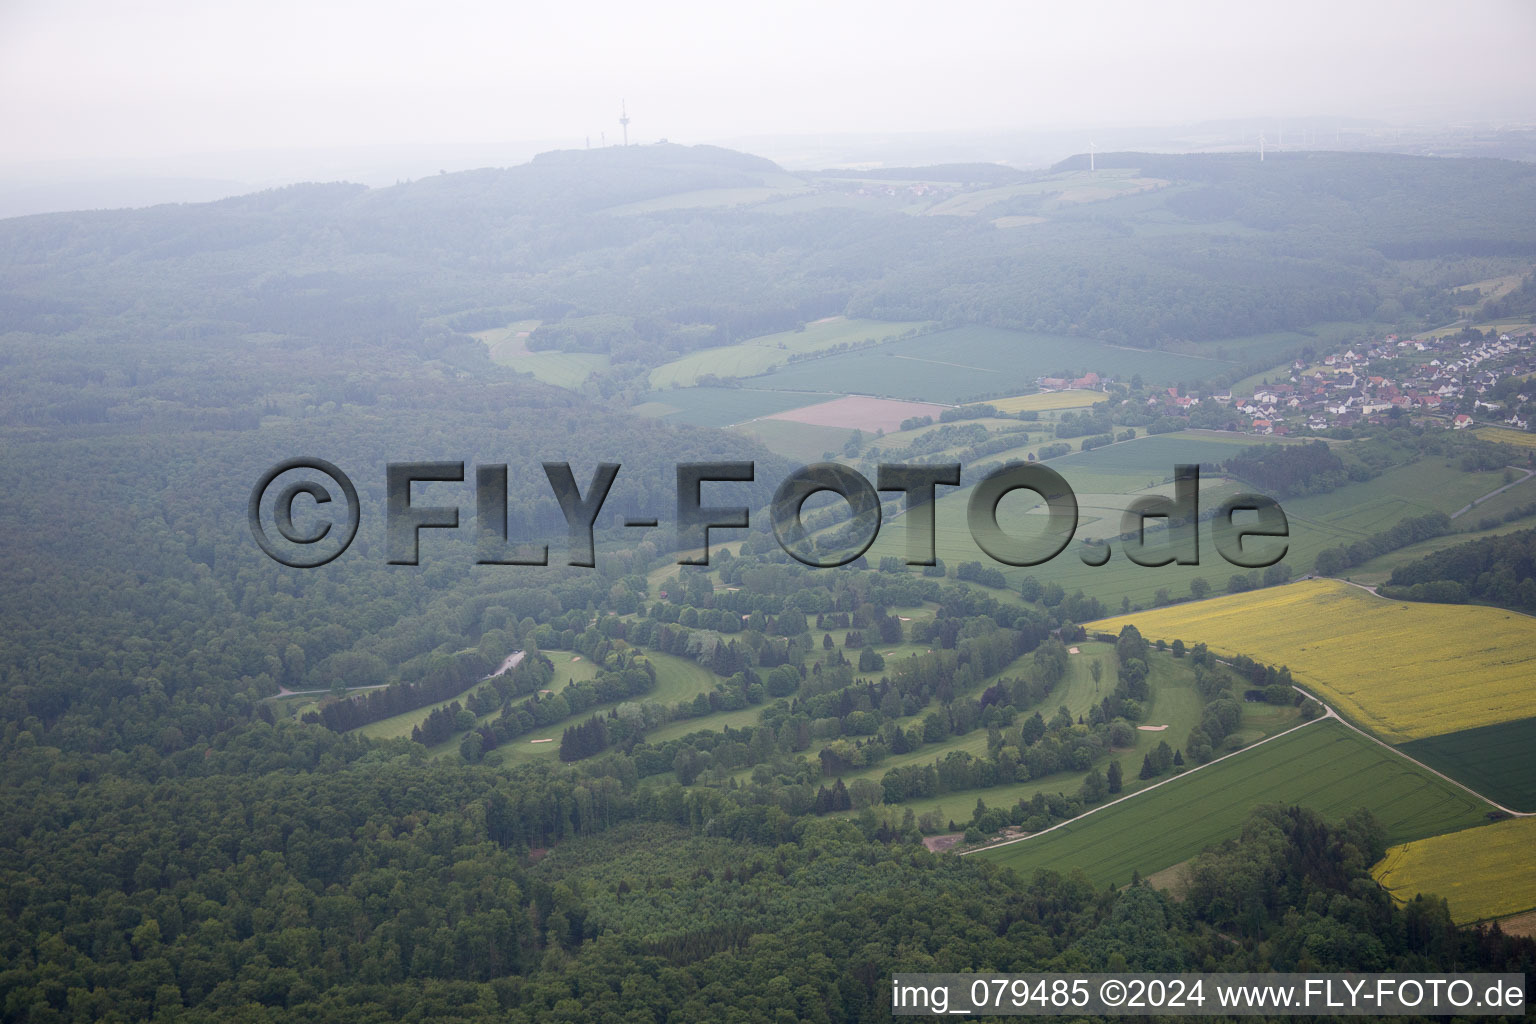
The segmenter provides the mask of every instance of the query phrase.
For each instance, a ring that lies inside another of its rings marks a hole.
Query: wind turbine
[[[1259,154],[1261,162],[1263,162],[1265,158],[1265,136],[1262,131],[1259,135]]]
[[[1096,168],[1095,165],[1095,159],[1096,147],[1092,140],[1090,140],[1090,172],[1094,172]]]

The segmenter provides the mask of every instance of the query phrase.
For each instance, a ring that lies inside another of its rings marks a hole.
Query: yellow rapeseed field
[[[1531,850],[1536,848],[1536,818],[1517,818],[1391,847],[1371,873],[1395,898],[1407,902],[1418,892],[1446,898],[1454,921],[1461,924],[1501,917],[1536,908],[1536,873],[1531,866]]]
[[[1108,396],[1100,392],[1091,390],[1066,390],[987,400],[984,404],[990,404],[1001,412],[1010,414],[1028,410],[1043,411],[1086,407],[1098,402],[1108,400]]]
[[[1475,428],[1473,432],[1479,439],[1492,442],[1505,443],[1527,448],[1536,448],[1536,434],[1524,431],[1498,427]]]
[[[1393,743],[1536,716],[1536,688],[1531,681],[1536,658],[1536,618],[1491,607],[1392,601],[1338,580],[1307,581],[1106,619],[1087,625],[1090,630],[1117,633],[1124,624],[1133,623],[1149,641],[1179,639],[1190,645],[1201,641],[1219,655],[1244,654],[1264,663],[1289,666],[1295,681],[1356,722]]]

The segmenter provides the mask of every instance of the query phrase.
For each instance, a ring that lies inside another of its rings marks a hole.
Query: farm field
[[[988,400],[987,403],[1002,412],[1011,414],[1023,411],[1047,411],[1084,408],[1101,401],[1107,401],[1107,396],[1102,392],[1090,390],[1066,390],[1043,392]]]
[[[1221,762],[1177,778],[1160,787],[1027,840],[975,853],[1028,874],[1041,867],[1067,873],[1080,867],[1096,885],[1127,883],[1134,870],[1146,875],[1189,859],[1207,846],[1234,837],[1250,810],[1263,804],[1300,804],[1328,817],[1340,818],[1362,806],[1371,810],[1393,841],[1404,842],[1479,824],[1489,808],[1486,804],[1337,722],[1321,719]]]
[[[1470,326],[1479,331],[1495,330],[1513,333],[1525,331],[1536,325],[1530,316],[1526,314],[1502,318],[1496,320],[1476,322]],[[1468,325],[1459,324],[1438,328],[1415,336],[1421,338],[1436,338],[1458,333]]]
[[[542,321],[534,319],[513,322],[505,327],[474,332],[470,335],[483,342],[486,346],[493,361],[502,362],[530,353],[525,344],[527,336],[540,325]]]
[[[841,456],[843,447],[853,435],[852,429],[796,422],[777,418],[758,418],[730,427],[732,431],[753,439],[775,453],[807,463],[820,461],[828,451]]]
[[[946,199],[928,208],[924,213],[937,216],[974,216],[994,204],[1022,196],[1048,196],[1061,204],[1092,202],[1159,187],[1168,183],[1156,179],[1142,178],[1134,168],[1116,168],[1096,171],[1068,171],[1037,180],[966,192]]]
[[[1450,513],[1503,484],[1499,472],[1469,472],[1430,457],[1384,471],[1370,481],[1347,485],[1326,494],[1284,500],[1283,505],[1292,525],[1293,537],[1299,532],[1297,526],[1337,531],[1343,543],[1384,530],[1405,517],[1436,511]]]
[[[1526,812],[1536,811],[1536,757],[1531,756],[1536,747],[1536,717],[1454,732],[1409,742],[1399,747],[1403,752],[1435,769],[1460,780],[1491,799],[1515,810]]]
[[[1246,448],[1262,443],[1257,437],[1197,435],[1186,432],[1142,436],[1134,440],[1061,456],[1049,462],[1049,466],[1064,477],[1075,491],[1130,493],[1171,480],[1176,464],[1220,463],[1235,457]],[[1008,452],[999,457],[1008,459]]]
[[[803,330],[782,332],[751,339],[741,343],[694,352],[652,370],[649,378],[650,386],[656,390],[693,386],[701,376],[712,374],[718,377],[746,377],[761,374],[775,366],[787,363],[793,356],[822,351],[844,345],[887,340],[923,326],[922,322],[894,322],[847,318],[838,316],[807,324]]]
[[[1438,551],[1476,540],[1536,528],[1536,517],[1526,516],[1488,529],[1453,533],[1414,544],[1385,554],[1347,570],[1347,578],[1351,581],[1374,585],[1385,583],[1396,568],[1410,564]],[[1536,479],[1529,488],[1516,488],[1490,501],[1488,505],[1519,493],[1524,501],[1536,501]],[[1480,519],[1483,506],[1478,506],[1477,512]],[[1457,520],[1458,525],[1468,517]]]
[[[529,373],[544,382],[569,389],[577,387],[593,374],[609,366],[609,356],[597,353],[573,353],[554,351],[529,351],[526,346],[526,335],[539,326],[540,321],[530,320],[514,323],[506,327],[477,332],[471,335],[485,343],[492,361],[521,372]]]
[[[1458,306],[1458,310],[1469,314],[1474,312],[1479,305],[1490,300],[1500,298],[1517,288],[1527,273],[1523,271],[1477,281],[1464,286],[1464,290],[1476,289],[1480,294],[1476,302],[1470,305]]]
[[[1510,444],[1523,448],[1536,448],[1536,433],[1501,427],[1476,427],[1472,432],[1479,438],[1487,441]]]
[[[1309,581],[1103,620],[1088,627],[1113,633],[1133,622],[1146,638],[1204,642],[1217,654],[1242,654],[1291,669],[1294,678],[1349,717],[1390,742],[1401,742],[1536,716],[1536,689],[1531,688],[1529,666],[1536,655],[1536,618],[1489,607],[1390,601],[1338,580]]]
[[[1291,532],[1285,561],[1298,576],[1310,570],[1319,551],[1366,537],[1406,517],[1438,510],[1450,512],[1501,484],[1499,473],[1468,473],[1437,460],[1422,460],[1324,495],[1283,501]],[[1158,435],[1052,459],[1047,465],[1061,473],[1076,493],[1080,511],[1078,538],[1118,535],[1122,513],[1132,495],[1170,494],[1173,465],[1180,461],[1223,462],[1250,444],[1277,442],[1205,431]],[[1126,598],[1135,606],[1150,606],[1161,589],[1174,598],[1188,596],[1191,581],[1202,577],[1217,594],[1239,570],[1217,556],[1208,522],[1201,525],[1201,566],[1137,566],[1117,551],[1103,567],[1085,566],[1071,547],[1046,565],[1022,568],[997,566],[1013,586],[1028,575],[1097,597],[1114,609]],[[969,488],[939,489],[936,535],[938,553],[947,565],[988,558],[973,541],[965,521]],[[1037,535],[1044,522],[1031,494],[1021,493],[1003,500],[998,516],[1004,529],[1022,536]],[[1202,475],[1201,509],[1211,509],[1233,494],[1254,490],[1249,484]],[[885,524],[869,553],[871,559],[904,554],[905,532],[899,519]],[[987,461],[1020,459],[1039,444],[987,457]]]
[[[945,407],[930,404],[848,395],[839,398],[773,414],[764,418],[822,426],[872,431],[881,430],[896,430],[903,421],[914,417],[929,416],[937,417]]]
[[[1233,364],[1210,358],[1117,347],[1092,340],[971,326],[885,343],[871,348],[798,362],[748,380],[749,386],[773,389],[862,393],[945,404],[985,400],[992,395],[1017,393],[1033,386],[1037,378],[1069,368],[1127,379],[1137,373],[1150,382],[1206,377]]]
[[[1531,869],[1531,851],[1536,848],[1536,818],[1516,818],[1394,846],[1372,870],[1373,875],[1397,900],[1406,902],[1419,892],[1446,898],[1454,922],[1464,924],[1536,909],[1536,872]]]
[[[645,415],[698,426],[725,427],[836,396],[821,391],[808,393],[749,388],[691,387],[648,393],[643,402],[633,407],[633,411]]]
[[[1507,490],[1481,501],[1457,518],[1456,525],[1459,529],[1472,530],[1489,518],[1502,520],[1511,514],[1528,514],[1536,504],[1536,475],[1528,477],[1522,472],[1511,473],[1514,478],[1513,485]],[[1503,474],[1496,471],[1486,475],[1490,491],[1503,486]]]
[[[1219,358],[1251,357],[1257,359],[1270,352],[1275,355],[1275,364],[1268,369],[1258,371],[1235,382],[1230,389],[1233,395],[1248,396],[1263,383],[1283,383],[1289,378],[1291,359],[1280,362],[1280,357],[1292,353],[1298,354],[1309,345],[1317,352],[1324,353],[1370,337],[1378,337],[1391,329],[1389,324],[1356,321],[1319,323],[1297,331],[1279,331],[1203,343],[1202,349]]]
[[[528,373],[546,383],[569,389],[579,387],[587,378],[609,366],[609,358],[606,354],[548,351],[542,351],[516,357],[504,364],[518,371]]]

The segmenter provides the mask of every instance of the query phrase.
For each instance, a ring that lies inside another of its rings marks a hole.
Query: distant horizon
[[[448,0],[427,12],[348,0],[193,3],[188,0],[152,0],[128,7],[99,0],[13,0],[0,8],[0,131],[13,161],[162,158],[172,154],[373,146],[394,138],[438,146],[489,135],[521,140],[619,137],[620,105],[628,105],[630,139],[737,139],[848,133],[1083,131],[1101,126],[1197,124],[1244,118],[1274,122],[1282,112],[1310,111],[1305,117],[1358,117],[1401,124],[1520,121],[1535,119],[1536,66],[1518,56],[1536,37],[1536,7],[1524,0],[1486,0],[1470,10],[1435,0],[1301,0],[1239,5],[1208,0],[1177,0],[1157,6],[1110,0],[1090,10],[978,0],[939,11],[919,0],[857,1],[831,6],[791,0],[764,17],[694,0],[668,0],[643,7],[604,0],[553,8]]]
[[[768,158],[793,174],[836,168],[920,166],[948,163],[995,163],[1023,170],[1040,170],[1087,151],[1170,153],[1239,151],[1257,147],[1258,133],[1265,132],[1268,151],[1330,150],[1328,130],[1344,131],[1341,150],[1396,151],[1386,133],[1393,132],[1400,151],[1427,137],[1484,142],[1491,134],[1519,144],[1515,153],[1476,154],[1536,160],[1536,117],[1528,123],[1413,122],[1400,124],[1359,116],[1314,114],[1267,118],[1256,116],[1181,122],[978,130],[794,132],[712,138],[631,138],[631,144],[712,145]],[[42,213],[141,207],[176,202],[203,202],[306,182],[347,181],[376,189],[441,173],[521,166],[542,153],[603,148],[603,140],[556,138],[495,141],[409,142],[210,149],[127,158],[100,157],[0,162],[0,218]]]

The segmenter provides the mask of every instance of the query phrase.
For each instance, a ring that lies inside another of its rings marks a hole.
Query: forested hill
[[[1536,252],[1529,221],[1509,216],[1516,210],[1527,216],[1536,206],[1536,166],[1523,162],[1489,159],[1448,159],[1356,153],[1269,152],[1261,162],[1251,154],[1154,155],[1135,153],[1097,154],[1094,161],[1099,168],[1134,168],[1144,175],[1185,183],[1185,189],[1168,200],[1170,210],[1201,223],[1227,222],[1262,231],[1306,230],[1310,237],[1342,238],[1391,258],[1429,258],[1449,255],[1525,255]],[[1087,158],[1076,157],[1057,165],[1057,171],[1084,167]]]
[[[864,565],[815,573],[780,553],[765,522],[711,573],[674,568],[669,518],[650,534],[610,524],[675,510],[675,462],[754,460],[757,479],[701,496],[704,505],[762,507],[789,465],[744,435],[631,415],[654,367],[681,354],[842,314],[900,320],[917,345],[930,323],[1001,325],[1178,350],[1185,361],[1235,373],[1235,360],[1189,358],[1226,339],[1329,321],[1423,324],[1451,314],[1454,287],[1489,277],[1476,254],[1524,244],[1536,217],[1526,169],[1463,163],[1456,198],[1438,164],[1345,157],[1271,161],[1219,185],[1180,162],[1030,175],[944,167],[924,178],[797,174],[728,150],[664,145],[549,154],[520,167],[437,176],[384,189],[317,183],[205,204],[0,220],[0,807],[0,1021],[877,1020],[892,970],[1526,969],[1532,943],[1454,927],[1442,900],[1396,905],[1365,874],[1387,837],[1366,815],[1330,826],[1301,811],[1261,810],[1236,845],[1195,860],[1186,901],[1046,873],[1026,882],[975,858],[937,857],[922,849],[916,812],[816,821],[886,787],[868,778],[817,790],[821,771],[955,738],[967,783],[1003,764],[1088,770],[1120,711],[1139,718],[1147,654],[1127,643],[1125,692],[1088,702],[1088,720],[1052,710],[1069,655],[1049,633],[1101,616],[1100,600],[1030,579],[1007,595],[962,564],[951,580]],[[313,572],[277,564],[259,550],[247,518],[252,487],[275,462],[324,457],[355,479],[362,525],[345,555]],[[468,479],[426,484],[421,503],[460,510],[460,528],[422,531],[419,566],[386,560],[386,463],[463,460]],[[585,495],[594,463],[620,462],[595,568],[568,567],[564,519],[539,463],[568,460]],[[513,541],[549,544],[550,566],[476,563],[476,464],[508,464],[506,524]],[[1390,188],[1425,219],[1415,262],[1392,259],[1398,236],[1332,213]],[[974,811],[1014,823],[1081,810],[1080,798],[1037,790],[1032,801]],[[1280,485],[1318,467],[1247,456],[1247,474]],[[517,371],[531,357],[584,372],[560,388]],[[1348,177],[1357,199],[1306,186],[1317,174]],[[1185,753],[1211,748],[1204,717]],[[1044,712],[1010,725],[1026,696]]]
[[[148,369],[269,342],[291,352],[311,348],[372,365],[373,352],[470,364],[482,346],[463,334],[527,319],[618,316],[624,330],[593,336],[614,362],[592,386],[606,395],[639,388],[645,370],[688,351],[775,331],[833,314],[1013,327],[1151,347],[1211,342],[1328,322],[1370,320],[1431,325],[1453,319],[1453,288],[1479,277],[1467,258],[1536,252],[1536,168],[1517,163],[1318,153],[1269,157],[1122,155],[1102,158],[1097,172],[980,173],[973,168],[935,168],[931,180],[853,179],[844,172],[788,174],[764,159],[714,148],[661,145],[550,153],[519,167],[441,175],[377,190],[342,184],[296,186],[208,204],[34,216],[0,221],[0,329],[7,368],[0,419],[47,422],[49,399],[23,395],[50,383],[34,364],[60,357],[76,369],[87,394],[124,361]]]

